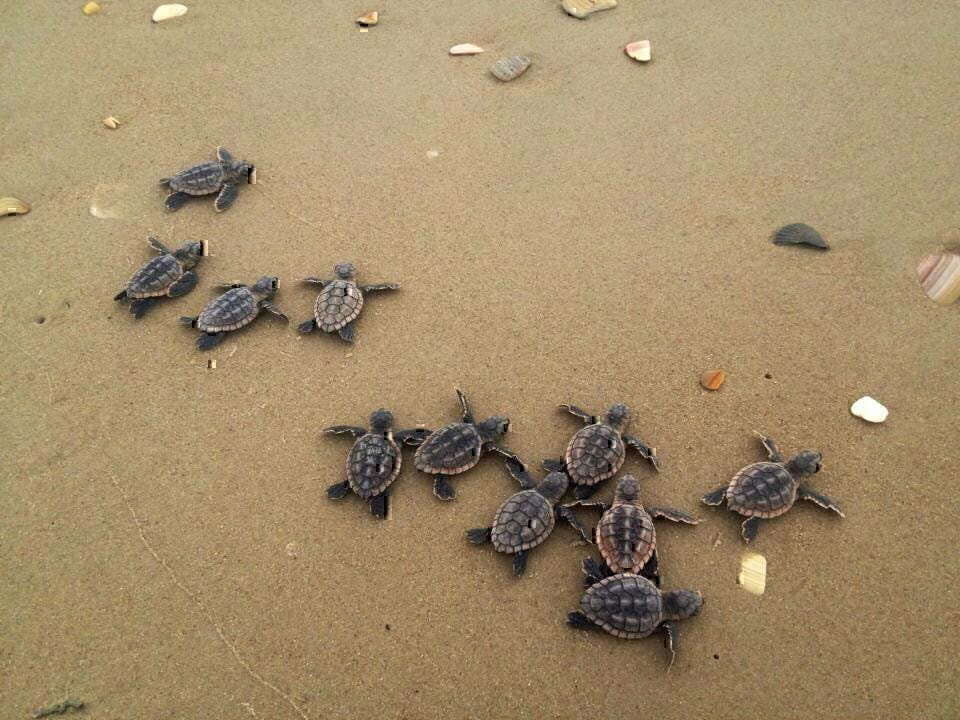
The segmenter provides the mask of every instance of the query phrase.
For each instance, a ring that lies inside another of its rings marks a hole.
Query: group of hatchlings
[[[586,589],[580,600],[580,610],[567,615],[568,624],[579,629],[602,629],[618,638],[642,638],[662,630],[672,663],[677,645],[677,622],[698,614],[704,602],[698,590],[661,591],[654,518],[695,525],[700,521],[683,510],[641,505],[639,482],[627,473],[618,479],[611,504],[587,501],[603,481],[618,474],[630,447],[660,470],[656,450],[625,431],[631,417],[626,404],[613,405],[601,418],[570,404],[559,406],[585,423],[570,439],[564,458],[542,461],[548,475],[538,483],[521,459],[496,443],[509,429],[510,419],[497,415],[477,423],[462,392],[457,389],[462,419],[434,431],[419,428],[394,432],[392,413],[381,408],[371,414],[368,428],[340,424],[325,431],[356,437],[346,462],[346,479],[327,488],[328,498],[341,500],[350,490],[366,502],[375,517],[387,516],[389,489],[400,473],[403,445],[415,447],[414,467],[433,476],[433,493],[442,500],[453,500],[456,493],[448,478],[473,468],[485,453],[497,453],[521,488],[499,507],[490,526],[468,530],[465,537],[473,544],[491,543],[496,551],[513,556],[513,570],[519,577],[525,570],[529,552],[547,540],[558,518],[567,522],[589,543],[596,544],[603,561],[588,557],[582,561]],[[745,517],[740,534],[747,543],[755,537],[761,521],[786,513],[799,498],[844,516],[833,500],[800,483],[821,469],[821,454],[806,449],[785,460],[772,439],[757,433],[770,459],[743,467],[729,483],[704,495],[701,502],[715,506],[727,502],[728,509]],[[153,236],[148,241],[159,254],[141,267],[114,299],[131,301],[130,311],[139,319],[160,296],[183,297],[199,280],[193,269],[203,256],[201,243],[190,243],[171,251]],[[278,287],[277,277],[264,276],[252,285],[232,284],[197,315],[180,320],[202,332],[196,343],[200,349],[213,348],[230,331],[246,326],[263,310],[287,318],[271,301]],[[352,342],[365,293],[398,289],[399,284],[356,285],[353,264],[336,264],[333,279],[305,278],[322,286],[312,318],[297,326],[302,334],[318,329]],[[221,146],[215,162],[194,166],[162,181],[172,191],[166,200],[167,209],[178,210],[190,196],[217,194],[215,209],[222,212],[234,202],[241,180],[253,181],[254,165],[237,161]],[[578,521],[574,508],[597,509],[602,515],[591,534]],[[576,502],[560,504],[571,486]]]

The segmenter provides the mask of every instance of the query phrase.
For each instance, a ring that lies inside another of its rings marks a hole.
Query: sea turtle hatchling
[[[481,422],[476,422],[470,410],[464,393],[457,389],[462,415],[462,421],[449,424],[431,433],[417,449],[414,460],[416,468],[424,472],[434,475],[434,494],[442,500],[454,500],[456,492],[446,477],[462,473],[474,467],[486,452],[495,452],[522,465],[522,461],[511,452],[498,446],[495,442],[509,430],[510,420],[503,416],[493,416]]]
[[[702,502],[708,505],[716,506],[727,500],[727,508],[747,518],[742,524],[741,536],[748,542],[755,538],[761,520],[778,516],[788,511],[797,499],[810,501],[843,517],[843,511],[828,497],[801,485],[801,481],[821,470],[821,454],[811,450],[803,450],[785,462],[783,457],[772,439],[756,432],[767,452],[771,461],[754,463],[742,468],[729,483],[703,496]]]
[[[214,206],[217,212],[221,212],[229,208],[236,198],[240,181],[250,182],[255,172],[254,166],[246,161],[236,161],[224,147],[217,147],[217,162],[202,163],[179,172],[171,177],[161,179],[161,184],[167,185],[172,192],[166,198],[165,205],[168,210],[174,211],[179,209],[189,197],[218,193]]]
[[[570,522],[570,511],[556,505],[568,489],[569,479],[565,473],[552,472],[538,485],[522,464],[509,458],[505,464],[510,473],[520,484],[521,490],[506,500],[496,512],[492,526],[467,530],[466,537],[472,543],[480,545],[490,541],[497,552],[513,555],[513,568],[516,575],[521,576],[525,570],[529,551],[544,542],[554,529],[557,516]]]
[[[152,258],[139,268],[128,281],[124,289],[115,295],[114,299],[118,301],[130,300],[130,312],[137,318],[142,317],[154,303],[158,297],[166,296],[175,298],[183,296],[192,290],[198,282],[198,275],[192,270],[199,262],[202,256],[202,244],[197,242],[188,243],[176,250],[170,250],[157,237],[149,236],[148,243],[160,254]]]
[[[607,570],[587,557],[582,566],[589,586],[581,597],[580,610],[567,614],[567,624],[578,629],[602,629],[614,636],[626,639],[644,638],[661,629],[665,634],[665,645],[670,653],[672,667],[678,644],[677,621],[698,615],[705,601],[699,591],[683,589],[662,593],[653,582],[644,577],[630,573],[608,574]]]
[[[614,573],[624,573],[641,574],[650,579],[659,587],[660,583],[656,533],[654,523],[654,518],[663,518],[675,522],[696,525],[700,521],[695,517],[678,509],[655,507],[644,508],[640,501],[640,489],[638,480],[630,474],[625,474],[618,481],[612,503],[609,507],[603,502],[586,503],[581,501],[564,506],[568,510],[578,506],[599,508],[603,513],[594,531],[595,542],[608,568]]]
[[[417,429],[393,432],[394,417],[390,411],[380,408],[370,415],[370,430],[358,426],[337,425],[326,428],[323,432],[335,434],[347,434],[357,438],[346,460],[346,480],[327,487],[327,494],[330,499],[341,499],[351,490],[369,504],[371,514],[384,519],[388,512],[388,500],[389,488],[400,473],[402,458],[400,445],[408,442],[414,444],[425,436],[425,431]]]
[[[357,270],[350,262],[335,264],[333,280],[313,277],[305,278],[304,282],[313,283],[322,285],[322,289],[315,302],[314,317],[298,325],[299,333],[308,333],[317,328],[326,333],[337,332],[344,341],[353,343],[355,335],[355,323],[363,307],[365,293],[400,289],[400,284],[387,283],[359,286],[353,281]]]
[[[586,426],[576,432],[569,442],[564,460],[545,460],[543,464],[547,470],[567,471],[575,487],[574,494],[577,499],[586,499],[594,493],[599,483],[617,473],[625,460],[626,447],[633,447],[659,471],[660,465],[655,448],[649,447],[638,438],[624,433],[630,419],[630,411],[625,404],[614,404],[601,419],[575,406],[563,404],[560,408],[580,418]]]
[[[229,289],[206,305],[198,317],[181,316],[180,322],[202,331],[196,342],[198,348],[207,351],[221,342],[226,332],[236,330],[249,324],[257,317],[261,309],[266,310],[286,320],[287,316],[270,302],[278,287],[277,277],[263,276],[252,286],[241,284],[225,284],[220,286]]]

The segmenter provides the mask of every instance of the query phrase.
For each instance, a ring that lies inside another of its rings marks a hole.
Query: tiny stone
[[[117,129],[121,124],[117,118],[113,116],[108,117],[103,119],[103,124],[108,128],[113,129]]]
[[[725,372],[721,369],[706,371],[701,376],[700,383],[704,389],[715,391],[722,385],[725,379]]]
[[[583,19],[595,12],[615,8],[617,5],[617,0],[563,0],[562,5],[565,12],[576,18]]]
[[[531,58],[524,56],[509,56],[501,58],[495,62],[491,68],[491,73],[496,77],[503,82],[508,82],[522,75],[531,66]]]
[[[99,4],[95,2],[88,2],[83,6],[82,10],[85,15],[89,16],[97,14],[102,10]]]
[[[356,22],[363,26],[368,27],[377,25],[379,20],[379,16],[377,11],[371,11],[357,18]]]

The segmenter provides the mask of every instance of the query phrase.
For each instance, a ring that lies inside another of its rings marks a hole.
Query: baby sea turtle
[[[180,322],[200,330],[204,333],[197,338],[197,347],[202,350],[210,349],[221,342],[226,332],[236,330],[250,324],[257,316],[262,308],[286,320],[287,316],[269,302],[278,289],[278,281],[277,277],[263,276],[252,286],[241,284],[225,284],[220,286],[230,289],[206,305],[198,317],[181,316]]]
[[[359,286],[353,280],[356,272],[353,264],[344,262],[334,266],[334,280],[307,277],[304,282],[319,284],[323,286],[315,302],[314,317],[298,325],[299,333],[308,333],[317,328],[326,333],[337,332],[344,341],[352,343],[355,336],[355,322],[360,313],[364,303],[364,293],[400,289],[400,284],[387,283]]]
[[[558,407],[580,418],[586,425],[575,433],[568,445],[564,460],[546,460],[543,464],[547,470],[566,471],[576,487],[574,492],[576,499],[586,499],[595,492],[599,483],[617,473],[625,460],[627,446],[633,447],[659,471],[660,465],[655,448],[650,448],[636,437],[623,434],[630,420],[630,411],[625,404],[614,404],[601,419],[575,406],[563,404]]]
[[[149,236],[148,243],[160,254],[143,264],[128,281],[125,288],[113,298],[118,301],[131,300],[130,311],[137,318],[142,317],[159,296],[180,297],[191,291],[199,280],[193,269],[202,257],[202,244],[197,242],[188,243],[176,250],[169,250],[157,237]]]
[[[514,459],[508,459],[505,464],[510,473],[520,484],[521,490],[506,500],[496,512],[492,526],[468,530],[466,536],[471,543],[480,544],[491,542],[497,552],[514,555],[513,568],[517,576],[522,575],[525,569],[529,551],[544,542],[554,529],[556,517],[560,517],[570,522],[571,512],[556,505],[568,488],[569,478],[565,473],[552,472],[538,485],[522,464]]]
[[[221,212],[229,208],[236,198],[238,191],[238,184],[244,180],[249,182],[255,170],[253,165],[245,161],[236,161],[224,147],[217,147],[217,162],[199,164],[182,171],[169,178],[160,179],[161,184],[168,186],[172,192],[166,197],[165,204],[168,210],[174,211],[179,209],[190,196],[198,196],[218,193],[215,203],[215,211]]]
[[[388,511],[388,489],[400,472],[402,458],[400,445],[407,442],[415,444],[425,438],[426,431],[420,430],[393,431],[394,418],[390,411],[380,408],[370,415],[370,430],[355,426],[337,425],[326,428],[324,432],[336,434],[347,434],[358,438],[351,449],[346,462],[347,480],[330,486],[327,490],[329,499],[341,499],[351,490],[369,504],[371,514],[384,519]]]
[[[612,503],[609,507],[601,502],[586,503],[579,502],[564,506],[568,509],[578,506],[600,508],[603,513],[595,529],[595,542],[603,558],[611,572],[641,574],[650,579],[659,587],[660,581],[654,518],[663,518],[675,522],[696,525],[700,521],[693,516],[677,509],[654,507],[644,508],[640,501],[640,488],[637,479],[633,475],[625,474],[618,481]]]
[[[785,462],[782,455],[771,438],[756,433],[767,451],[770,461],[755,463],[742,468],[729,483],[703,496],[702,501],[708,505],[719,506],[726,498],[727,508],[747,518],[742,524],[742,537],[748,542],[755,538],[761,520],[778,516],[788,511],[797,499],[810,501],[843,517],[843,512],[831,499],[800,484],[803,479],[818,472],[821,468],[821,453],[804,449]]]
[[[495,452],[522,465],[522,461],[516,455],[496,445],[496,441],[509,430],[510,420],[502,416],[493,416],[479,423],[475,422],[463,392],[456,389],[462,412],[462,422],[455,422],[431,433],[417,449],[414,460],[417,469],[435,476],[433,489],[436,496],[444,500],[455,499],[456,492],[445,476],[460,474],[474,467],[486,452]]]
[[[578,629],[602,629],[619,638],[631,639],[647,637],[659,629],[665,632],[665,644],[671,655],[670,665],[672,666],[678,644],[677,621],[698,615],[704,602],[701,594],[694,590],[675,590],[663,594],[648,578],[630,573],[608,574],[608,570],[587,557],[582,566],[589,586],[580,599],[581,610],[567,614],[567,624]]]

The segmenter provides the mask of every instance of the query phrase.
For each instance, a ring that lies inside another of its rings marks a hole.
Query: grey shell
[[[367,433],[359,438],[352,448],[346,463],[348,481],[352,490],[363,499],[369,499],[383,493],[396,478],[400,471],[402,458],[400,449],[393,439],[380,433]]]
[[[500,507],[495,516],[491,533],[491,541],[498,552],[512,554],[535,547],[545,541],[554,528],[555,518],[553,506],[545,497],[534,490],[524,490],[513,495]]]
[[[755,516],[763,518],[775,517],[784,513],[793,505],[796,498],[797,482],[781,463],[759,462],[744,467],[735,475],[725,493],[728,508],[744,516]]]
[[[619,432],[607,425],[599,423],[584,427],[575,433],[568,446],[565,459],[568,473],[573,483],[579,485],[593,485],[616,474],[624,462],[625,456],[625,447]]]
[[[204,163],[189,168],[178,173],[169,179],[169,186],[171,190],[192,195],[204,195],[216,192],[223,186],[224,176],[223,166],[219,163]]]
[[[581,598],[580,605],[582,612],[593,622],[614,636],[630,639],[646,637],[656,630],[663,620],[663,607],[661,593],[651,581],[643,577],[627,573],[621,573],[603,579],[588,588]]]
[[[354,282],[338,279],[326,284],[316,299],[314,312],[317,325],[323,332],[333,332],[339,330],[358,317],[363,305],[363,295]]]
[[[141,298],[154,297],[166,295],[171,285],[181,277],[184,271],[179,261],[171,254],[163,254],[150,259],[131,277],[126,286],[127,297],[134,298]]]
[[[630,503],[624,503],[611,508],[604,513],[596,528],[596,544],[608,566],[614,572],[623,572],[638,573],[651,558],[656,546],[656,535],[653,521],[649,514],[640,506]]]
[[[414,458],[415,466],[421,471],[433,474],[456,474],[466,471],[478,463],[482,453],[482,438],[474,425],[466,423],[452,423],[432,433],[416,451]]]
[[[258,302],[248,287],[241,287],[230,290],[215,299],[206,306],[198,317],[196,324],[197,329],[211,333],[235,330],[245,326],[256,318],[260,310]]]

